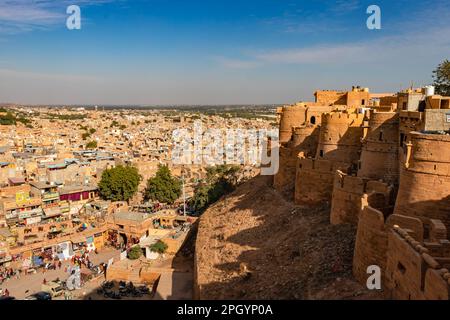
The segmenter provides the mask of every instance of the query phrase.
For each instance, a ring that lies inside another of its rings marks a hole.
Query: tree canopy
[[[438,66],[433,72],[434,85],[436,89],[436,93],[442,95],[446,96],[450,96],[450,61],[447,59],[440,64]]]
[[[150,250],[154,252],[160,253],[161,254],[165,253],[168,247],[168,245],[164,242],[162,240],[158,240],[157,242],[152,245],[151,244]]]
[[[130,166],[124,166],[120,165],[113,168],[105,170],[102,175],[101,180],[98,185],[100,194],[103,199],[115,201],[127,201],[137,192],[141,177],[138,172],[137,168]]]
[[[131,248],[130,249],[128,253],[128,258],[131,260],[135,260],[139,259],[142,255],[143,253],[141,247],[138,245],[136,245]]]
[[[181,193],[181,181],[178,179],[172,176],[168,166],[164,165],[160,165],[157,172],[155,176],[147,180],[147,186],[144,195],[145,199],[148,200],[159,201],[157,202],[172,204],[180,197]]]
[[[231,165],[220,165],[206,168],[207,173],[205,181],[199,184],[196,189],[194,195],[189,204],[195,211],[202,212],[211,204],[219,200],[222,196],[231,192],[235,189],[238,181],[238,175],[240,168],[239,166]]]
[[[86,149],[93,149],[97,148],[97,142],[94,140],[86,144]]]

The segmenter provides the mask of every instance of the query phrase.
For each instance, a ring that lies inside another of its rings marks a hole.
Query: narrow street
[[[14,297],[17,299],[23,299],[27,296],[40,291],[43,280],[52,281],[58,278],[62,280],[66,280],[70,274],[64,272],[65,266],[70,266],[70,261],[65,261],[62,265],[61,269],[53,270],[48,270],[43,274],[41,270],[34,274],[24,275],[22,274],[19,279],[13,278],[7,280],[0,286],[3,290],[8,289],[10,296]],[[120,252],[117,250],[110,248],[106,248],[97,254],[93,253],[90,254],[90,258],[94,265],[104,262],[107,263],[110,258],[114,258],[114,261],[118,261]]]

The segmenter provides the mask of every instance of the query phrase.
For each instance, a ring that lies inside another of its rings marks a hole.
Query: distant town
[[[193,266],[193,251],[182,257],[184,266],[182,271],[173,271],[173,261],[185,242],[199,214],[208,202],[201,204],[202,197],[194,196],[199,189],[207,191],[213,183],[211,176],[218,173],[205,164],[191,166],[173,165],[171,160],[172,132],[176,129],[192,127],[194,121],[201,121],[206,128],[273,128],[277,121],[274,110],[267,107],[206,109],[201,114],[193,107],[183,111],[160,109],[84,107],[35,107],[12,105],[4,105],[0,110],[0,279],[2,290],[19,299],[32,298],[34,293],[47,292],[57,299],[117,298],[107,286],[103,288],[100,280],[133,282],[145,285],[142,292],[134,289],[121,297],[168,298],[192,298]],[[149,191],[149,182],[159,171],[167,173],[166,178],[173,182],[175,196],[170,199],[160,199]],[[258,173],[258,168],[251,166],[237,166],[238,181],[251,178]],[[179,272],[178,288],[189,288],[173,292],[171,282],[173,272]],[[132,184],[130,190],[111,184]],[[131,179],[134,173],[126,172],[130,167],[136,171],[136,182]],[[129,253],[139,247],[137,254]],[[114,182],[107,177],[118,177]]]

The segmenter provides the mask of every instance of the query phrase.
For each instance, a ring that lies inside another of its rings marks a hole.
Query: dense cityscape
[[[13,315],[23,310],[37,314],[90,316],[96,310],[102,318],[140,316],[185,319],[263,317],[279,319],[306,314],[310,306],[316,317],[329,310],[336,317],[341,306],[345,315],[386,314],[408,318],[407,313],[437,311],[435,300],[450,301],[450,54],[449,0],[376,1],[220,0],[79,0],[0,0],[0,234],[0,305],[11,307]],[[19,304],[34,300],[45,308],[18,308]],[[399,300],[426,301],[427,306],[410,302],[400,307]],[[352,309],[362,301],[368,305],[360,313]]]

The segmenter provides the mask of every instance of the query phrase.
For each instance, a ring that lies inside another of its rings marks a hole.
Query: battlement
[[[450,241],[442,236],[447,234],[445,226],[438,220],[431,220],[430,231],[430,237],[433,242],[424,242],[418,241],[408,229],[395,225],[391,230],[388,241],[388,248],[386,272],[386,284],[390,297],[397,299],[419,299],[448,300],[450,297]]]
[[[282,174],[295,176],[295,203],[303,205],[331,204],[330,220],[332,224],[347,223],[358,225],[354,251],[353,274],[364,285],[368,279],[367,266],[378,265],[382,271],[382,286],[389,297],[400,299],[450,299],[450,213],[450,136],[445,107],[450,99],[442,99],[431,108],[426,104],[425,110],[412,108],[422,98],[423,92],[404,93],[415,97],[385,95],[375,102],[367,100],[370,94],[363,89],[348,91],[316,91],[316,103],[303,103],[296,106],[304,111],[304,122],[290,127],[291,141],[286,145],[287,149],[280,149],[280,168],[290,168]],[[357,113],[358,106],[370,108],[369,112]],[[393,112],[397,103],[405,110]],[[389,105],[381,109],[379,101],[383,101]],[[292,158],[297,158],[294,168]],[[311,152],[315,147],[315,157]]]
[[[280,143],[284,143],[288,142],[291,138],[292,134],[292,127],[297,126],[304,124],[306,120],[306,112],[307,108],[304,106],[299,106],[293,105],[295,106],[286,106],[282,107],[280,121],[279,131],[280,137]]]
[[[366,283],[367,277],[367,266],[376,265],[380,267],[382,271],[382,279],[384,284],[388,246],[388,234],[391,228],[395,226],[401,226],[409,230],[419,239],[423,239],[423,225],[421,220],[416,218],[400,215],[392,214],[392,208],[384,195],[373,191],[371,194],[364,194],[361,199],[361,206],[358,223],[353,262],[353,273],[356,279],[362,283]]]
[[[335,171],[339,169],[343,169],[338,165],[333,162],[333,161],[321,159],[307,158],[300,154],[298,157],[297,165],[297,169],[300,170],[310,170],[319,172],[328,173],[332,172],[334,174]]]
[[[381,181],[375,181],[364,178],[348,175],[339,170],[335,171],[330,218],[331,224],[349,223],[357,225],[359,216],[363,203],[364,194],[370,194],[375,193],[384,197],[384,202],[383,207],[388,207],[392,200],[393,187]]]
[[[434,162],[442,164],[446,164],[446,169],[449,169],[450,159],[450,135],[446,134],[433,134],[418,132],[411,132],[412,151],[410,157],[407,157],[408,168],[413,168],[417,162]],[[443,175],[450,175],[449,170],[444,170]],[[419,169],[425,169],[424,163],[421,163]],[[429,173],[434,173],[436,169],[433,168]]]
[[[398,126],[399,122],[399,114],[395,112],[381,112],[377,110],[370,110],[369,115],[369,126],[372,127],[377,127],[381,125],[389,125]]]
[[[415,111],[400,111],[399,114],[400,119],[405,120],[409,119],[417,121],[423,119],[423,112]]]
[[[358,86],[354,86],[351,91],[320,90],[317,90],[314,94],[317,103],[320,103],[330,105],[340,105],[357,106],[368,105],[371,98],[371,95],[368,88],[362,88]]]
[[[350,176],[346,174],[339,170],[335,171],[334,187],[337,189],[346,190],[353,193],[361,194],[373,192],[383,193],[384,194],[389,195],[392,189],[392,187],[386,183],[379,181],[372,180],[355,176]]]
[[[325,202],[331,202],[333,187],[334,174],[336,170],[340,169],[345,171],[349,171],[349,166],[347,166],[333,162],[328,160],[305,158],[301,155],[299,155],[297,163],[297,170],[295,186],[295,204],[315,204]]]
[[[322,116],[322,125],[328,125],[345,124],[351,126],[361,126],[363,122],[365,116],[361,113],[356,113],[346,112],[338,111],[340,112],[336,112],[324,113]]]

